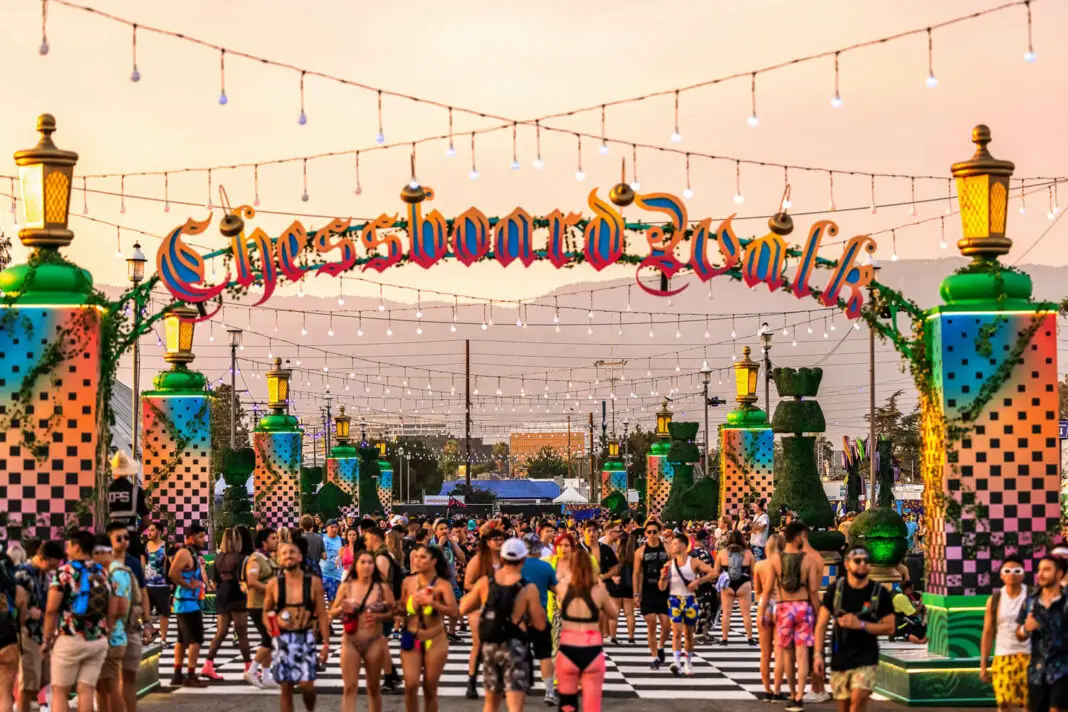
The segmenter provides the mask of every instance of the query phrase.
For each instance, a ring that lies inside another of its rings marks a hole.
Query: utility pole
[[[236,417],[238,405],[238,401],[236,387],[236,352],[242,341],[242,331],[239,329],[226,329],[229,336],[230,352],[231,394],[230,413],[230,447],[232,450],[236,449]]]
[[[333,397],[328,391],[325,396],[326,405],[325,409],[324,428],[324,464],[330,456],[331,425],[332,413],[331,409]]]
[[[470,340],[465,338],[465,440],[466,456],[465,479],[466,486],[470,488],[471,482],[471,474],[472,462],[470,436],[471,422],[471,380],[470,357]]]
[[[573,476],[572,465],[572,440],[571,425],[572,417],[571,413],[568,413],[567,418],[567,455],[568,477],[570,480]]]
[[[589,485],[590,499],[596,501],[595,497],[595,464],[594,441],[594,426],[593,413],[590,411],[588,424],[589,430],[589,458],[590,464]]]
[[[869,438],[868,449],[870,468],[867,508],[874,508],[876,498],[875,493],[877,481],[877,473],[875,456],[877,451],[875,416],[876,405],[875,392],[876,379],[875,372],[875,329],[870,323],[868,327],[869,335]],[[874,289],[871,285],[875,283],[881,266],[870,253],[868,256],[874,275],[868,289],[869,305],[874,307]],[[878,314],[873,313],[873,318],[878,318]]]

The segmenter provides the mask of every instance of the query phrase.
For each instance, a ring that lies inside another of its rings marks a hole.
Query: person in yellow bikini
[[[418,698],[421,681],[426,712],[438,712],[438,684],[447,659],[449,643],[443,624],[443,616],[455,617],[460,614],[451,583],[449,567],[441,550],[432,545],[418,544],[411,550],[410,559],[412,574],[403,581],[401,592],[401,605],[404,622],[401,637],[401,657],[405,686],[405,712],[418,712]]]

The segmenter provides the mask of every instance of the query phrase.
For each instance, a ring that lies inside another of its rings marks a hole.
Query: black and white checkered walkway
[[[717,618],[711,642],[695,645],[692,676],[673,676],[669,669],[671,658],[670,638],[665,650],[668,659],[657,672],[649,669],[650,657],[646,644],[646,627],[641,617],[636,622],[635,645],[627,645],[625,622],[621,615],[618,636],[623,644],[616,646],[606,645],[606,674],[603,695],[608,698],[748,700],[762,690],[759,648],[747,645],[741,615],[736,609],[732,615],[727,647],[719,647],[720,626]],[[159,665],[163,691],[186,695],[236,695],[241,694],[276,695],[277,690],[261,690],[248,685],[243,679],[244,665],[231,632],[216,656],[215,670],[225,679],[211,682],[207,688],[169,688],[168,684],[173,668],[173,631],[171,643],[162,653]],[[464,632],[462,643],[450,645],[448,658],[439,688],[441,697],[462,697],[466,689],[470,636]],[[339,646],[335,645],[325,671],[319,674],[316,686],[320,692],[341,694],[342,686]],[[215,631],[215,616],[206,614],[204,655]],[[399,640],[389,641],[394,663],[399,672]],[[537,673],[535,687],[530,695],[543,694],[544,688]],[[916,647],[903,643],[888,644],[885,640],[879,643],[885,649],[899,647]],[[259,639],[254,629],[250,629],[252,648],[256,648]],[[340,641],[340,627],[335,623],[333,640]]]

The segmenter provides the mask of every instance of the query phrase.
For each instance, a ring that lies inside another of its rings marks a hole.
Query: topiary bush
[[[793,436],[782,438],[782,450],[781,469],[783,474],[777,482],[768,506],[769,517],[773,526],[779,526],[779,516],[783,506],[798,514],[811,529],[829,529],[835,526],[835,516],[819,477],[815,453],[815,436]]]
[[[849,545],[864,544],[871,551],[873,565],[891,567],[897,565],[904,559],[908,549],[906,522],[893,508],[875,507],[859,514],[849,528]]]
[[[224,492],[222,505],[216,516],[216,532],[220,537],[223,530],[242,524],[254,529],[255,519],[247,489],[248,480],[255,468],[255,454],[253,448],[242,448],[234,450],[226,450],[223,454],[223,478],[228,486]]]

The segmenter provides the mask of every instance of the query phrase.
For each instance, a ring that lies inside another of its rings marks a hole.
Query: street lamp
[[[19,177],[23,209],[23,220],[17,236],[25,246],[33,248],[40,247],[53,249],[69,245],[75,235],[68,227],[68,219],[73,169],[78,159],[78,153],[57,148],[51,137],[56,128],[55,118],[49,114],[41,114],[37,120],[37,130],[40,134],[39,142],[34,148],[17,151],[13,156],[19,168]]]
[[[236,353],[237,349],[242,343],[242,330],[234,328],[228,330],[231,357],[230,361],[231,383],[230,426],[230,449],[236,449],[236,421],[237,405],[236,380]]]
[[[273,414],[282,414],[288,409],[289,387],[289,381],[293,371],[282,367],[282,361],[281,357],[274,357],[273,368],[266,373],[268,392],[268,406]]]
[[[629,419],[624,419],[623,424],[623,455],[624,469],[626,474],[627,486],[628,490],[630,485],[629,476],[629,472],[628,437]]]
[[[876,383],[875,370],[875,329],[872,324],[868,324],[869,346],[869,438],[868,449],[870,469],[869,478],[869,488],[867,502],[868,509],[874,507],[877,473],[874,455],[877,444],[875,426],[875,410],[876,406],[875,387]],[[874,288],[870,285],[875,283],[881,266],[872,253],[866,253],[862,262],[871,268],[873,275],[868,291],[869,304],[874,304]],[[878,318],[878,314],[873,311],[872,318]]]
[[[708,390],[711,378],[712,371],[706,362],[700,371],[703,388],[704,416],[704,446],[702,454],[702,467],[704,472],[704,476],[708,476],[709,433],[709,413]]]
[[[762,344],[765,380],[765,408],[769,416],[771,415],[770,400],[770,390],[771,370],[770,353],[773,331],[767,322],[763,322],[760,329],[760,336]]]
[[[132,347],[132,436],[131,449],[133,458],[138,461],[139,417],[140,360],[139,338],[135,336]],[[146,258],[140,249],[140,245],[135,242],[133,252],[127,259],[129,279],[134,288],[143,280]],[[134,303],[134,332],[136,336],[140,324],[141,310],[135,298]]]
[[[349,441],[350,435],[351,422],[352,418],[345,415],[345,408],[342,404],[339,409],[340,413],[334,418],[335,422],[337,440],[339,445],[347,445]]]

